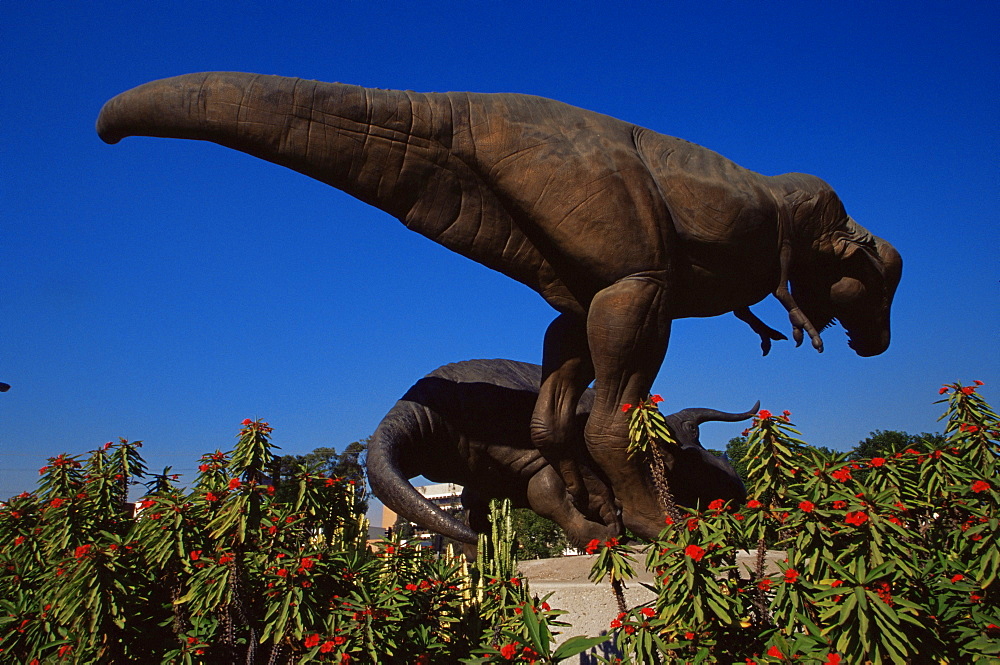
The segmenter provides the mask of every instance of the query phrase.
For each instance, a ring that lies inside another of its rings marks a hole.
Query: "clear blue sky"
[[[825,331],[826,354],[785,342],[761,359],[756,336],[733,317],[678,321],[656,387],[669,409],[700,405],[740,411],[759,399],[771,410],[789,409],[808,441],[845,450],[876,428],[937,431],[937,388],[945,381],[983,379],[985,396],[1000,404],[998,361],[998,116],[998,4],[982,2],[786,3],[632,2],[611,10],[589,3],[395,3],[87,3],[6,1],[0,4],[2,219],[0,226],[0,378],[14,387],[0,398],[0,499],[32,487],[47,455],[80,453],[120,436],[144,440],[149,466],[192,474],[199,453],[231,447],[241,419],[263,417],[275,426],[275,440],[288,454],[344,445],[369,434],[409,384],[441,364],[470,358],[503,357],[539,362],[542,332],[555,313],[532,291],[410,232],[389,216],[304,176],[208,143],[134,138],[108,147],[93,132],[97,112],[109,97],[148,80],[203,70],[238,70],[424,91],[522,92],[554,98],[694,141],[766,175],[800,170],[832,183],[854,218],[898,247],[906,264],[894,311],[894,340],[887,354],[866,360],[851,353],[840,327]],[[772,299],[754,309],[769,325],[788,333],[787,315]],[[705,445],[721,447],[743,424],[705,426]]]

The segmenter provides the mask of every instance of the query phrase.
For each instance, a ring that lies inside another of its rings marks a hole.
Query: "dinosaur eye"
[[[831,287],[830,292],[831,301],[835,304],[841,306],[853,304],[863,297],[866,291],[864,284],[860,280],[850,277],[843,277]]]

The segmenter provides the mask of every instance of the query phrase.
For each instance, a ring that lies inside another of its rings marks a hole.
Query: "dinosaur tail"
[[[452,128],[442,115],[419,110],[428,108],[427,96],[403,91],[369,89],[358,86],[238,72],[205,72],[155,80],[117,95],[104,105],[97,122],[97,132],[106,143],[116,143],[127,136],[147,136],[211,141],[287,167],[334,186],[403,220],[419,196],[419,187],[427,187],[430,164],[444,159],[445,147],[432,139],[439,133],[450,138]],[[414,115],[435,116],[436,122],[421,124]]]
[[[469,544],[476,544],[478,540],[477,534],[469,527],[446,513],[422,495],[412,486],[403,470],[403,457],[416,442],[413,434],[421,432],[421,423],[412,406],[406,403],[400,403],[395,406],[378,426],[369,445],[367,456],[367,471],[369,483],[374,494],[388,507],[399,515],[454,540]]]
[[[537,289],[539,257],[531,252],[531,245],[517,228],[508,209],[481,174],[476,150],[467,110],[475,97],[477,106],[504,104],[494,96],[465,93],[419,93],[239,72],[205,72],[151,81],[113,97],[101,109],[96,128],[101,139],[112,145],[131,135],[210,141],[286,167],[326,183],[392,215],[413,230],[458,253]],[[529,106],[555,103],[531,98]]]

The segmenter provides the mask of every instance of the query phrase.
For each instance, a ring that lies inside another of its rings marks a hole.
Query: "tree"
[[[747,466],[747,460],[744,459],[748,448],[747,440],[747,436],[738,436],[730,439],[727,443],[725,452],[729,462],[745,485],[748,483]]]
[[[512,510],[512,521],[518,542],[517,555],[520,560],[556,557],[561,556],[568,543],[566,536],[560,527],[550,520],[535,513],[531,510],[526,508]]]
[[[348,444],[341,453],[330,447],[320,447],[304,455],[287,455],[276,458],[272,475],[276,480],[278,501],[293,501],[298,491],[296,477],[305,469],[312,469],[332,478],[340,478],[354,483],[356,498],[355,509],[359,515],[367,512],[369,494],[366,481],[365,468],[367,449],[371,436]]]
[[[942,446],[945,442],[945,437],[938,433],[929,433],[911,434],[904,431],[892,430],[875,430],[865,439],[859,442],[849,453],[850,459],[869,459],[875,457],[889,457],[896,453],[911,449],[923,452]]]

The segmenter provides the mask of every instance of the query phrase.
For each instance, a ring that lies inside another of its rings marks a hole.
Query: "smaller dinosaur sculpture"
[[[488,503],[493,498],[509,498],[515,507],[527,507],[561,525],[573,544],[580,546],[595,538],[605,540],[619,534],[600,516],[605,502],[596,497],[607,496],[610,488],[605,474],[583,450],[577,461],[592,501],[578,507],[557,470],[548,462],[531,442],[530,421],[541,383],[542,367],[527,363],[500,359],[467,361],[441,366],[414,384],[381,421],[369,445],[367,461],[368,478],[374,494],[396,513],[457,541],[475,545],[478,533],[488,530]],[[686,409],[666,417],[679,445],[670,452],[670,481],[677,502],[692,507],[717,498],[740,501],[746,497],[743,484],[728,462],[706,451],[700,444],[698,427],[703,421],[741,421],[755,414],[758,405],[746,413],[732,414],[709,409]],[[462,502],[468,517],[468,526],[439,509],[414,489],[408,480],[419,474],[435,482],[449,482],[463,485]],[[594,398],[592,389],[585,392],[577,409],[576,426],[582,432]],[[648,525],[648,531],[659,532],[663,523]]]

